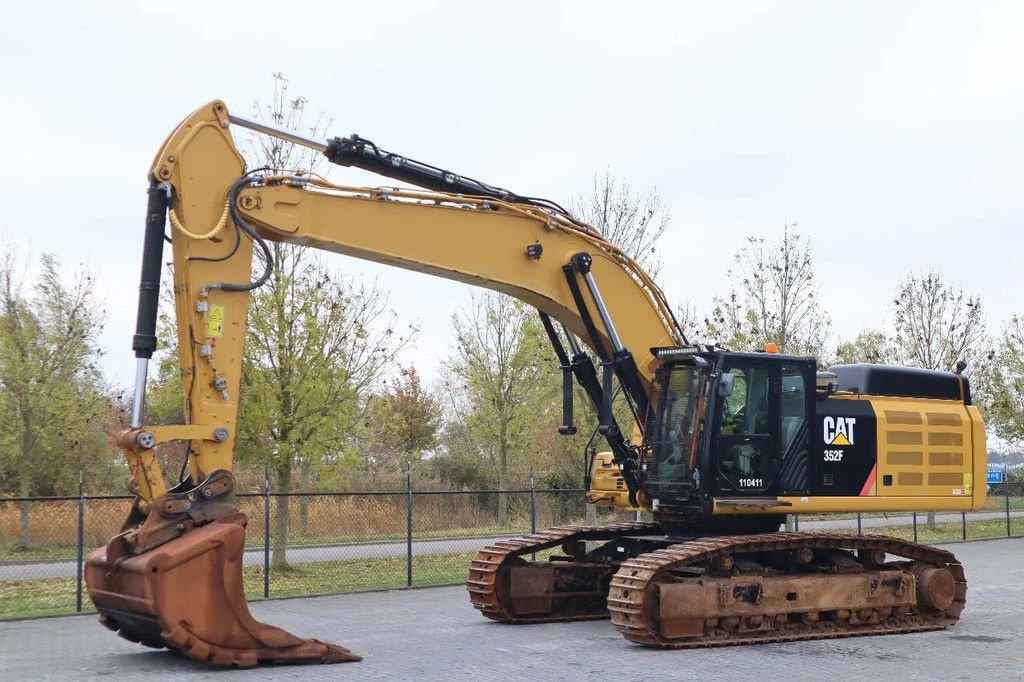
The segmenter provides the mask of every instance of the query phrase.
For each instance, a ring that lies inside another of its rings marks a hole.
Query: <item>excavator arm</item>
[[[195,112],[170,133],[151,168],[136,336],[132,343],[138,362],[131,428],[117,438],[130,464],[137,499],[121,534],[90,558],[86,574],[91,595],[107,625],[133,640],[179,649],[200,660],[247,667],[261,660],[332,662],[359,658],[339,647],[295,637],[250,618],[241,591],[240,565],[245,521],[234,501],[233,465],[249,292],[263,284],[273,271],[269,241],[308,246],[409,269],[506,293],[540,310],[567,377],[572,373],[599,406],[601,428],[634,495],[636,461],[610,413],[612,375],[618,377],[641,428],[653,376],[651,348],[684,342],[660,290],[634,261],[590,227],[573,219],[552,202],[526,197],[383,151],[359,136],[318,141],[229,114],[224,102],[213,101]],[[147,365],[156,347],[155,326],[164,258],[165,216],[170,220],[174,296],[186,424],[147,427],[144,412]],[[418,190],[352,187],[334,184],[314,174],[265,169],[248,172],[230,133],[233,123],[322,151],[334,164],[353,165],[424,187]],[[162,475],[153,448],[168,441],[188,441],[188,477],[169,488]],[[223,603],[198,615],[193,599],[198,592]],[[602,365],[603,383],[587,354],[575,345],[575,337],[587,345]],[[570,361],[551,320],[559,321],[574,351]]]

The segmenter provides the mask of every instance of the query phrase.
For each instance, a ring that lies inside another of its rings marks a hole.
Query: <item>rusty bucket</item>
[[[252,667],[261,662],[294,663],[333,663],[362,660],[359,656],[342,647],[312,639],[302,639],[276,627],[259,622],[251,616],[244,597],[242,571],[246,515],[236,513],[200,527],[140,555],[125,554],[120,536],[115,537],[105,548],[95,551],[87,560],[85,574],[89,595],[99,612],[101,622],[128,640],[156,648],[169,647],[197,660],[223,666]]]

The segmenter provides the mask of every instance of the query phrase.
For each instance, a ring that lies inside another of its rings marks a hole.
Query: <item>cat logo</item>
[[[854,429],[856,421],[856,417],[838,417],[826,416],[823,423],[825,443],[834,446],[845,446],[852,445],[854,441]]]

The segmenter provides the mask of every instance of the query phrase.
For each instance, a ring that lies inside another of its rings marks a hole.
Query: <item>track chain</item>
[[[607,613],[590,615],[541,615],[515,616],[507,604],[502,604],[498,592],[500,574],[515,557],[536,553],[572,541],[610,541],[623,536],[640,533],[647,534],[660,532],[657,524],[633,522],[593,526],[571,525],[555,527],[530,535],[499,541],[482,549],[472,561],[466,584],[472,604],[486,617],[500,622],[515,623],[559,622],[608,618]]]
[[[884,634],[943,629],[956,622],[965,605],[966,585],[964,570],[951,552],[885,536],[830,533],[772,533],[759,535],[715,537],[677,544],[624,561],[612,580],[608,603],[613,624],[627,640],[652,647],[677,649]],[[810,623],[785,623],[777,631],[736,633],[717,627],[705,631],[705,636],[681,641],[669,641],[658,632],[656,615],[644,610],[656,608],[656,599],[648,599],[649,589],[673,570],[707,561],[717,556],[740,553],[794,550],[803,547],[815,549],[882,550],[888,554],[949,569],[956,583],[954,602],[939,616],[915,612],[903,617],[890,617],[877,624],[851,624],[833,621]]]

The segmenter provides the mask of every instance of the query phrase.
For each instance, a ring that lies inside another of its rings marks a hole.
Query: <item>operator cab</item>
[[[806,493],[809,426],[814,410],[816,366],[815,358],[763,353],[732,352],[706,347],[689,347],[677,349],[655,349],[661,365],[656,374],[656,386],[647,428],[647,456],[644,463],[643,487],[648,496],[660,506],[682,510],[695,505],[705,507],[713,497],[740,498],[769,498],[781,495]]]

